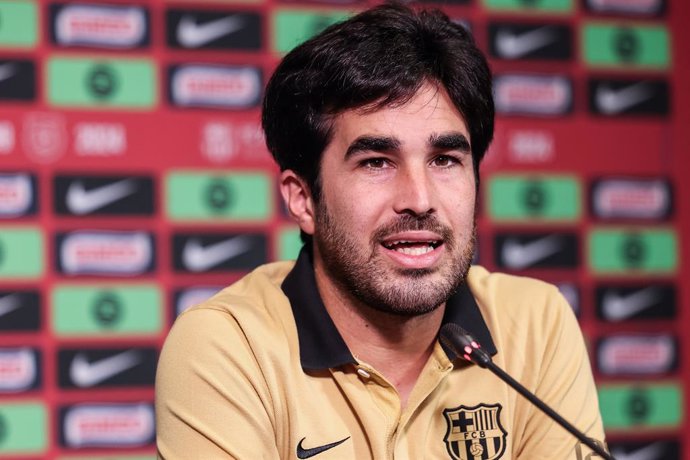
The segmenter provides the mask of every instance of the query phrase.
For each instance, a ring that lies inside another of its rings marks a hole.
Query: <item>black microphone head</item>
[[[482,367],[486,367],[491,361],[489,354],[484,351],[476,340],[465,330],[460,326],[454,323],[447,323],[440,328],[439,340],[459,356]]]

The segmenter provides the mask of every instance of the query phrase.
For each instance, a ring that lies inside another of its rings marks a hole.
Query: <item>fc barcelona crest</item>
[[[503,407],[499,404],[488,405],[484,404],[471,407],[461,406],[451,409],[444,409],[444,414],[447,424],[447,432],[444,440],[448,451],[452,459],[459,460],[493,460],[500,459],[506,450],[506,432],[500,424],[500,414]]]

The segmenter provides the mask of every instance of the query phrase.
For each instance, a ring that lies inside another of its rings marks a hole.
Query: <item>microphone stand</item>
[[[455,352],[458,356],[462,356],[467,360],[489,370],[524,397],[593,451],[606,460],[615,460],[615,458],[565,419],[540,399],[493,362],[489,354],[483,350],[470,334],[456,324],[446,324],[441,330],[440,339],[443,343]],[[462,345],[459,350],[457,345]],[[456,346],[455,339],[458,343]]]

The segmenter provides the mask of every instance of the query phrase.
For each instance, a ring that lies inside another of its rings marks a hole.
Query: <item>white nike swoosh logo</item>
[[[648,287],[633,293],[623,296],[607,291],[602,298],[602,310],[605,318],[612,321],[619,321],[624,320],[656,304],[659,300],[659,295],[658,290],[654,287]]]
[[[505,58],[512,59],[519,58],[529,53],[545,46],[555,41],[556,37],[550,26],[543,26],[543,27],[525,32],[521,34],[515,34],[505,30],[499,30],[496,36],[496,47],[498,54]]]
[[[125,179],[120,181],[86,191],[81,181],[73,182],[69,187],[66,196],[66,204],[68,209],[74,214],[81,215],[90,213],[134,193],[137,187],[135,182],[131,179]]]
[[[640,82],[617,90],[614,90],[607,86],[602,85],[597,88],[595,96],[596,103],[600,111],[606,114],[616,114],[622,112],[651,98],[654,94],[652,88],[644,82]]]
[[[0,299],[0,317],[1,317],[15,310],[19,309],[22,305],[20,298],[18,294],[12,294],[4,296]]]
[[[543,238],[523,244],[517,240],[512,238],[507,239],[504,244],[501,253],[503,262],[510,268],[515,269],[524,269],[553,254],[557,253],[562,247],[561,239],[559,235],[550,235]]]
[[[210,21],[203,24],[198,24],[194,18],[186,14],[179,22],[177,30],[177,38],[180,44],[187,48],[196,48],[204,45],[223,36],[227,35],[243,28],[245,23],[242,17],[238,16],[231,16]]]
[[[184,265],[188,270],[196,272],[203,272],[238,255],[248,251],[251,247],[251,242],[248,237],[241,235],[230,239],[206,246],[204,246],[196,239],[190,239],[184,247],[182,256]]]
[[[12,77],[16,74],[17,70],[17,65],[12,62],[7,62],[7,63],[0,65],[0,82],[8,79]]]
[[[611,455],[617,460],[656,460],[666,451],[665,447],[663,442],[657,442],[652,444],[648,445],[629,453],[625,453],[622,449],[616,449],[611,452]]]
[[[130,350],[90,363],[83,352],[76,355],[70,365],[70,376],[75,385],[84,388],[96,385],[139,364],[142,360],[140,353],[136,350]]]

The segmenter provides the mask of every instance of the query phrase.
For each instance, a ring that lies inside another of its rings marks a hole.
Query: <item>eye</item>
[[[364,160],[360,162],[360,165],[366,168],[375,169],[381,169],[387,167],[389,164],[385,158],[376,157],[374,158],[369,158]]]
[[[435,157],[432,162],[433,166],[440,167],[449,167],[457,165],[462,163],[460,159],[456,157],[448,155],[440,155]]]

